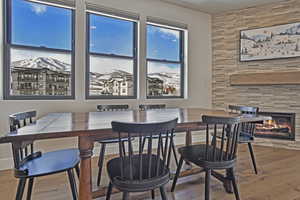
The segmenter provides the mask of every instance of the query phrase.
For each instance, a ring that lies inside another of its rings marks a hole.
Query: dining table
[[[202,116],[206,115],[224,117],[239,117],[241,122],[260,122],[271,119],[271,117],[258,115],[241,115],[223,110],[208,109],[200,108],[165,108],[167,109],[147,110],[142,111],[133,109],[124,111],[85,112],[63,112],[49,113],[36,120],[33,124],[23,127],[14,132],[4,133],[0,134],[0,143],[10,143],[19,145],[27,141],[31,141],[72,137],[78,137],[78,147],[81,159],[80,166],[79,191],[79,200],[90,200],[98,197],[99,192],[92,190],[91,159],[93,154],[94,142],[103,139],[113,139],[118,137],[118,134],[112,131],[111,121],[133,122],[150,123],[167,121],[178,117],[178,123],[174,132],[186,134],[186,145],[192,145],[192,131],[204,130],[207,126],[202,121]],[[226,190],[230,192],[231,183],[224,177],[216,177],[223,181]]]

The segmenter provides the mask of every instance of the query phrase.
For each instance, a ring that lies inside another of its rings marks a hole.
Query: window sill
[[[2,100],[6,101],[15,100],[17,101],[22,100],[27,100],[31,101],[38,100],[45,100],[45,101],[49,100],[53,101],[51,100],[75,100],[75,96],[5,96]]]

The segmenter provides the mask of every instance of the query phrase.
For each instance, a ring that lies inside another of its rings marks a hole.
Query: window
[[[87,12],[87,34],[88,38],[87,47],[87,81],[86,96],[88,99],[105,98],[136,98],[137,85],[136,70],[137,62],[136,35],[136,30],[137,22],[121,18],[107,16],[92,12]]]
[[[147,98],[183,98],[184,94],[184,31],[167,27],[151,24],[149,23],[147,26]]]
[[[74,14],[72,8],[56,6],[52,4],[50,5],[42,3],[32,2],[25,0],[6,0],[6,23],[5,46],[5,71],[4,75],[5,85],[5,99],[70,99],[74,98],[74,89],[73,85],[74,81],[74,45],[73,40],[74,28],[73,24]],[[57,81],[58,77],[62,78],[66,81]]]

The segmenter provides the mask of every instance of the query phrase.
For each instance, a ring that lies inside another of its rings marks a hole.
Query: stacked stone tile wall
[[[230,74],[237,73],[263,72],[278,71],[291,71],[300,70],[300,58],[281,59],[260,61],[242,62],[239,61],[239,43],[241,30],[265,27],[296,22],[300,22],[300,0],[289,0],[260,6],[213,15],[212,22],[213,67],[213,104],[214,108],[224,109],[230,104],[248,105],[253,106],[259,106],[263,111],[296,112],[296,141],[300,141],[300,85],[285,85],[263,86],[230,86],[229,78]],[[288,142],[289,145],[297,144],[297,142]],[[265,142],[270,140],[261,140]]]

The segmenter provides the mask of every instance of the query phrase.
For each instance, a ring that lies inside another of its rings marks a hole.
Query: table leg
[[[85,136],[80,136],[79,139],[79,146],[81,162],[80,163],[80,175],[79,194],[79,200],[91,200],[92,198],[92,186],[91,167],[91,159],[93,148],[93,142],[89,137]]]
[[[188,146],[192,144],[192,134],[190,130],[189,130],[187,131],[186,132],[186,146]]]
[[[186,133],[186,146],[188,146],[192,145],[192,132],[189,130],[187,130]],[[190,170],[192,167],[191,163],[188,162],[186,160],[183,168],[187,170]]]

